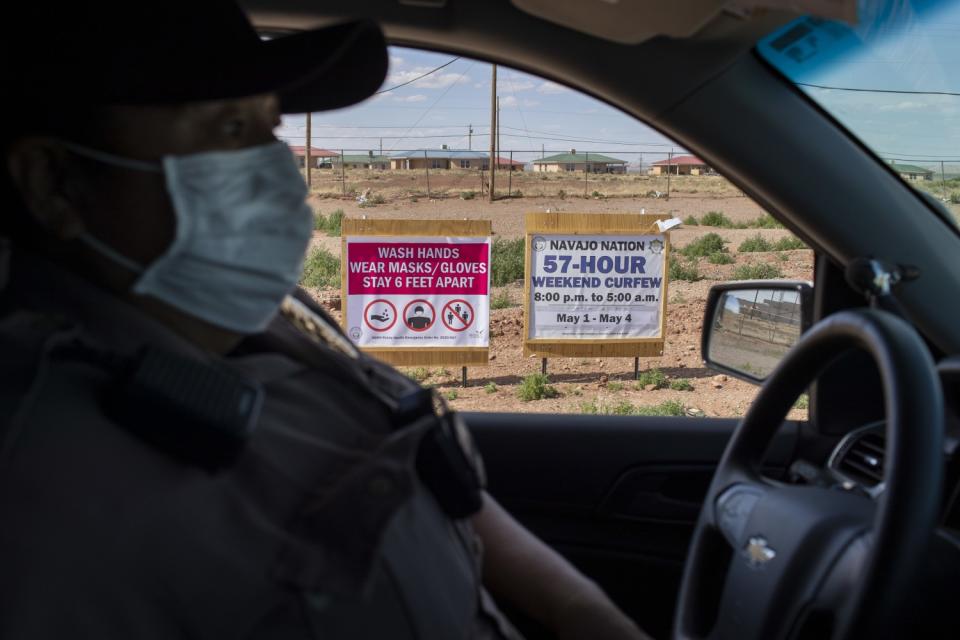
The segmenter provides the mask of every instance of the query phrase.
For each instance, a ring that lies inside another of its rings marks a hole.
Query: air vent
[[[885,456],[885,439],[883,435],[878,433],[867,433],[854,439],[841,454],[836,462],[836,469],[851,479],[861,483],[866,487],[873,487],[880,483],[883,479]]]

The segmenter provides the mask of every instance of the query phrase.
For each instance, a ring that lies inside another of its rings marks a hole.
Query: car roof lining
[[[260,29],[306,30],[341,21],[376,16],[391,44],[439,50],[502,64],[567,85],[594,96],[644,120],[652,120],[754,45],[758,38],[791,18],[789,13],[763,12],[760,17],[746,20],[724,12],[691,39],[676,39],[660,36],[632,46],[590,36],[538,18],[516,8],[509,0],[459,1],[450,0],[436,8],[403,5],[394,0],[331,0],[319,5],[301,0],[248,0],[242,3]],[[625,72],[636,78],[635,87],[656,87],[655,91],[630,92],[610,91],[619,84],[616,80]],[[640,64],[635,61],[669,59],[672,65]],[[581,54],[585,37],[593,48],[592,58]],[[606,61],[601,70],[592,62],[595,57]],[[537,43],[550,43],[549,48]],[[629,60],[629,69],[622,67]]]

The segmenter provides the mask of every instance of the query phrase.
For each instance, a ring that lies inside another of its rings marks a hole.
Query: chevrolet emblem
[[[761,536],[752,536],[748,541],[744,549],[746,557],[750,566],[754,568],[758,568],[764,565],[771,560],[776,557],[776,551],[768,545],[767,540]]]

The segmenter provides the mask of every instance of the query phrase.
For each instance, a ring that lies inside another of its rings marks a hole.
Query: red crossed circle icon
[[[366,305],[363,312],[363,319],[365,324],[372,330],[378,332],[385,332],[392,328],[396,322],[397,317],[396,308],[390,301],[383,299],[375,299]]]
[[[415,332],[423,332],[428,330],[434,325],[436,318],[436,313],[435,309],[431,303],[424,299],[414,299],[407,303],[404,308],[403,315],[403,320],[408,329]],[[429,310],[429,316],[427,316],[427,310]]]
[[[454,299],[447,302],[443,307],[441,313],[441,320],[448,329],[455,332],[460,332],[464,331],[471,326],[475,318],[474,310],[470,303],[463,299]]]

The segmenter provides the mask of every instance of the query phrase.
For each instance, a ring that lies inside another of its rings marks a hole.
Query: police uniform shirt
[[[133,307],[41,259],[19,253],[0,255],[7,311],[0,322],[0,638],[396,638],[427,639],[520,637],[498,612],[480,583],[480,543],[466,522],[450,521],[420,482],[413,465],[420,428],[392,429],[387,409],[346,373],[346,357],[330,349],[310,366],[276,351],[213,358]],[[54,357],[59,346],[79,340],[119,354],[131,354],[147,343],[196,361],[215,361],[258,381],[266,391],[262,413],[251,439],[234,464],[215,473],[174,458],[106,418],[99,402],[112,377],[96,364]],[[266,334],[290,332],[291,327],[278,317]]]

